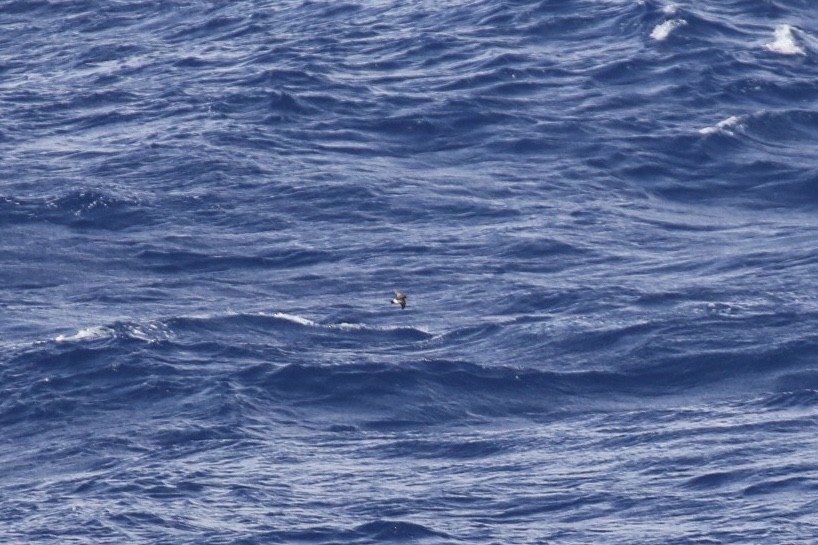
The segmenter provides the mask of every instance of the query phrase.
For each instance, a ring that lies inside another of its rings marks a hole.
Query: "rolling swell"
[[[473,419],[485,420],[523,416],[538,419],[608,407],[638,405],[645,399],[664,397],[722,395],[767,383],[767,389],[795,392],[796,399],[815,386],[810,366],[818,347],[791,328],[798,322],[779,316],[723,318],[720,312],[734,312],[725,306],[701,326],[716,339],[724,337],[712,328],[727,328],[735,338],[731,349],[700,343],[706,334],[687,331],[677,324],[638,324],[587,330],[572,337],[557,333],[558,325],[551,324],[551,334],[562,338],[558,343],[534,332],[551,318],[528,315],[507,323],[476,326],[435,334],[411,326],[385,327],[354,323],[320,323],[300,316],[283,313],[226,314],[221,316],[183,317],[140,323],[116,323],[58,335],[54,340],[18,348],[5,364],[4,381],[15,395],[5,400],[1,418],[8,424],[50,413],[84,415],[117,410],[140,403],[176,400],[189,408],[205,401],[216,384],[236,410],[296,409],[305,420],[334,420],[330,413],[344,414],[340,423],[353,426],[440,425]],[[758,343],[750,336],[743,342],[738,334],[748,329],[748,320],[772,322],[763,327],[783,330],[774,343]],[[536,366],[503,364],[484,354],[489,346],[505,346],[505,353],[522,361],[544,355]],[[643,339],[660,335],[676,337],[679,348],[653,346]],[[587,357],[604,349],[611,361],[599,360],[588,369]],[[685,335],[700,341],[699,347],[683,349]],[[460,354],[460,360],[442,359],[444,354]],[[207,403],[195,409],[207,415]],[[323,346],[319,359],[311,350]]]
[[[808,543],[814,540],[816,361],[815,231],[816,35],[814,7],[804,2],[537,1],[357,2],[247,0],[242,2],[3,2],[0,6],[0,163],[0,394],[1,538],[20,543],[572,543]],[[405,310],[389,303],[394,289],[408,294]]]

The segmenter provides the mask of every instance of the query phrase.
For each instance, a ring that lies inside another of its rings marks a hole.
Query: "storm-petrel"
[[[391,301],[392,304],[398,304],[400,305],[402,309],[404,309],[406,305],[406,295],[403,294],[396,290],[395,291],[395,296]]]

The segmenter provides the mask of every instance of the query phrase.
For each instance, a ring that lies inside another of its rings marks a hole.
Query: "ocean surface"
[[[0,542],[7,544],[607,544],[803,544],[818,535],[818,22],[814,0],[279,0],[207,1],[0,0]],[[389,303],[396,289],[408,295],[406,309]]]

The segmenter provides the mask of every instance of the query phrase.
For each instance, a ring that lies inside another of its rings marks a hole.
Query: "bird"
[[[395,297],[391,300],[391,304],[399,304],[401,307],[401,309],[404,309],[406,305],[406,295],[396,290],[394,291]]]

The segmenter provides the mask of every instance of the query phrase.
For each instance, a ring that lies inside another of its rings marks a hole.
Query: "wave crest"
[[[656,25],[649,36],[656,41],[663,41],[667,39],[673,31],[687,24],[687,22],[683,19],[672,19]]]
[[[776,27],[774,33],[774,41],[766,44],[764,47],[771,52],[783,55],[806,55],[805,50],[799,46],[793,33],[793,27],[786,24],[781,24]]]

